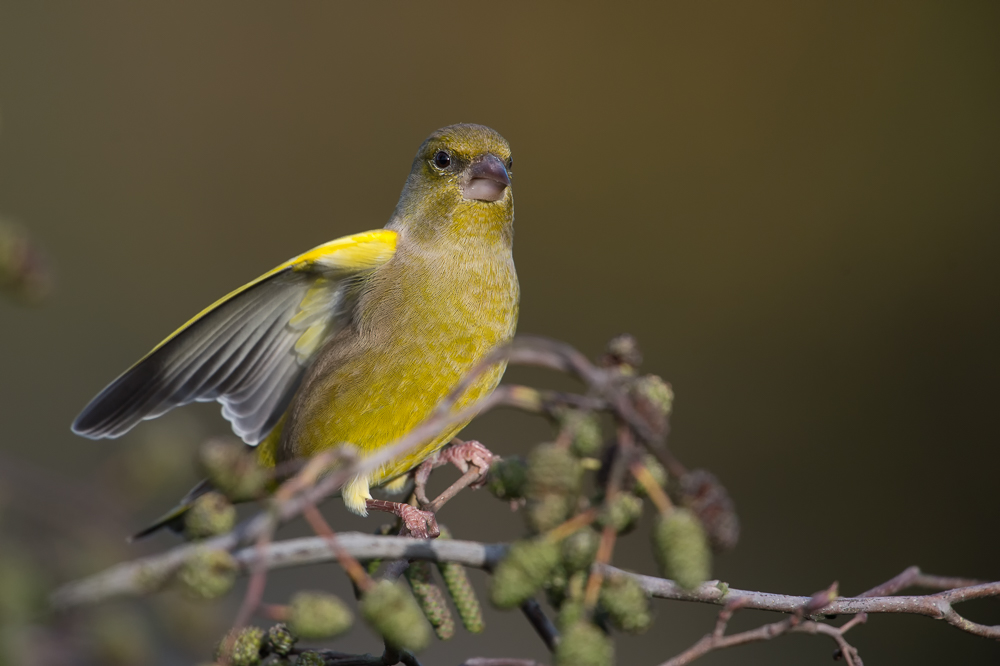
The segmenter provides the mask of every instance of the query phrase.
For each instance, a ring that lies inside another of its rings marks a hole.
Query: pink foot
[[[440,532],[433,512],[420,510],[408,504],[393,502],[382,500],[368,499],[365,506],[370,510],[379,511],[389,513],[401,518],[406,529],[413,537],[426,539],[438,537]]]
[[[479,479],[469,486],[475,488],[482,487],[486,482],[491,465],[500,458],[477,441],[472,440],[465,442],[456,439],[455,442],[462,442],[450,446],[442,450],[439,454],[441,463],[449,462],[454,465],[465,475],[473,466],[479,470]]]

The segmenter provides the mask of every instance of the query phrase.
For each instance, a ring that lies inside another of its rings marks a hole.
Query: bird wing
[[[385,264],[395,253],[397,234],[389,230],[376,230],[349,236],[326,243],[283,264],[214,303],[180,328],[96,396],[72,424],[73,432],[92,438],[115,438],[125,433],[142,420],[154,418],[177,406],[195,402],[220,401],[224,417],[231,422],[234,432],[250,445],[257,444],[270,432],[287,408],[308,364],[337,328],[338,319],[342,319],[345,281]]]

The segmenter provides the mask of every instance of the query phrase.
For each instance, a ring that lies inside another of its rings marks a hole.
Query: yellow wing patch
[[[357,234],[341,238],[318,246],[274,270],[280,270],[289,266],[297,270],[308,270],[318,268],[337,271],[355,272],[374,268],[387,262],[395,252],[398,235],[395,231],[381,229]]]
[[[217,307],[264,281],[287,270],[319,273],[316,284],[309,291],[301,303],[295,326],[305,328],[304,338],[310,336],[305,343],[301,339],[295,348],[301,359],[313,351],[321,342],[325,324],[310,333],[314,323],[303,324],[318,313],[321,307],[330,304],[330,280],[322,276],[325,272],[335,275],[374,269],[388,261],[395,252],[398,234],[390,230],[381,229],[356,234],[340,238],[316,247],[282,264],[254,280],[226,295],[200,312],[156,346],[144,359]]]

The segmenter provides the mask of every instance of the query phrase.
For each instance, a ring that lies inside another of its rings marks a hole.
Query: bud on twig
[[[834,581],[829,588],[817,592],[812,595],[809,602],[802,608],[802,614],[806,616],[812,615],[820,611],[839,597],[839,587],[838,582]]]
[[[605,355],[601,360],[601,365],[607,367],[617,365],[631,368],[635,368],[641,365],[643,358],[636,338],[630,334],[625,333],[614,337],[608,342]]]

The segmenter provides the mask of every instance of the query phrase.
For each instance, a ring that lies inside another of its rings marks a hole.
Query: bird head
[[[513,196],[511,190],[511,175],[512,161],[510,147],[504,138],[492,128],[473,124],[458,124],[442,128],[431,134],[419,148],[394,216],[395,221],[429,227],[441,232],[448,227],[456,231],[471,232],[475,226],[507,231],[513,222]]]

